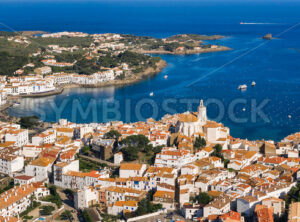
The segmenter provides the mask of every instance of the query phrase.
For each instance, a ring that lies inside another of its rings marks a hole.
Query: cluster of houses
[[[55,87],[53,83],[50,79],[46,79],[41,75],[30,75],[26,76],[21,76],[11,77],[1,76],[1,80],[0,84],[1,94],[5,95],[5,99],[7,96],[26,95],[31,95],[43,93],[50,92],[55,90]]]
[[[28,37],[20,35],[21,36],[18,36],[8,37],[7,40],[10,41],[17,43],[22,44],[28,45],[32,43],[31,42]]]
[[[65,85],[70,85],[74,84],[83,85],[94,85],[113,80],[124,72],[123,70],[118,68],[108,69],[105,71],[100,71],[90,75],[81,75],[74,73],[52,73],[54,74],[43,76],[51,72],[51,68],[48,66],[43,66],[45,67],[36,68],[35,71],[40,74],[30,75],[16,76],[12,77],[0,76],[0,105],[3,105],[7,103],[7,96],[14,96],[31,95],[47,93],[55,91],[59,87]]]
[[[48,33],[42,34],[41,37],[46,38],[50,38],[48,37],[55,38],[60,38],[64,36],[69,37],[87,37],[88,35],[87,33],[77,32],[69,32],[64,31],[64,32]]]
[[[46,59],[41,61],[44,65],[49,66],[64,67],[70,67],[74,65],[74,63],[58,62],[54,59]]]
[[[136,211],[141,200],[147,197],[148,193],[152,191],[154,204],[162,204],[163,208],[169,211],[180,210],[185,219],[196,219],[200,221],[244,221],[244,217],[252,217],[260,221],[272,221],[285,213],[285,202],[283,198],[300,178],[299,170],[300,164],[299,152],[300,132],[289,136],[277,143],[270,141],[250,141],[231,137],[228,129],[221,124],[207,120],[206,113],[206,108],[201,101],[197,112],[193,113],[187,112],[182,114],[166,115],[159,122],[149,118],[146,122],[126,123],[119,122],[78,124],[62,119],[43,132],[35,135],[29,140],[28,130],[23,129],[17,124],[0,122],[0,174],[7,175],[13,177],[17,186],[1,194],[0,217],[5,218],[15,216],[24,211],[30,202],[30,196],[35,195],[38,199],[42,196],[48,195],[48,191],[42,184],[50,182],[59,187],[75,190],[74,205],[77,209],[82,209],[99,204],[110,215],[125,215]],[[117,153],[113,149],[114,139],[105,138],[106,133],[116,129],[123,139],[131,135],[145,135],[153,146],[163,146],[160,152],[156,154],[153,165],[135,162],[124,162],[121,148]],[[101,159],[107,160],[114,156],[114,164],[119,166],[117,177],[112,175],[112,169],[108,167],[92,171],[80,171],[77,155],[82,147],[87,144],[91,145],[93,153],[99,152]],[[208,194],[212,200],[205,204],[198,202],[198,196],[204,193]],[[194,140],[199,137],[206,139],[206,145],[200,147],[194,147]],[[216,143],[222,146],[222,157],[214,155]],[[177,142],[172,143],[172,139]]]
[[[69,52],[73,52],[79,50],[79,47],[78,46],[66,47],[62,47],[58,45],[48,45],[49,51],[55,53]]]

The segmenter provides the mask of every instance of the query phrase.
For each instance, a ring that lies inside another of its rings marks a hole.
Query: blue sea
[[[43,121],[56,121],[61,117],[78,123],[101,122],[117,120],[132,122],[152,117],[159,120],[164,114],[188,111],[196,111],[200,99],[204,100],[208,110],[208,118],[219,121],[230,128],[231,135],[238,138],[279,140],[289,134],[300,131],[300,50],[300,1],[223,1],[219,0],[205,1],[164,1],[129,1],[113,0],[111,1],[43,1],[10,1],[0,2],[0,30],[41,30],[50,32],[67,31],[78,31],[90,33],[121,33],[159,37],[165,37],[181,33],[212,34],[226,35],[226,38],[211,43],[232,47],[231,51],[183,56],[161,55],[168,65],[160,74],[133,85],[122,87],[110,87],[95,89],[67,89],[60,95],[41,98],[21,99],[21,105],[10,108],[9,113],[16,116],[31,115],[39,115]],[[272,33],[275,38],[269,42],[260,38],[267,33]],[[248,88],[244,91],[236,90],[240,84],[247,84]],[[256,87],[251,87],[251,81],[256,81]],[[150,96],[151,91],[154,95]]]

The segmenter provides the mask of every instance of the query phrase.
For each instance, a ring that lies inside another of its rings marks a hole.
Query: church
[[[215,144],[219,144],[223,146],[223,149],[227,149],[229,142],[230,135],[229,128],[224,126],[223,124],[208,120],[207,117],[207,112],[206,108],[203,103],[203,100],[201,100],[197,112],[186,112],[178,115],[178,120],[176,124],[176,132],[188,137],[192,138],[195,136],[200,135],[205,138],[208,143]]]
[[[203,133],[203,127],[207,122],[207,113],[206,108],[203,103],[203,99],[202,101],[201,99],[200,104],[198,107],[198,112],[187,112],[180,114],[179,115],[179,119],[176,125],[176,131],[181,133],[186,136],[190,137],[195,134],[198,133]]]

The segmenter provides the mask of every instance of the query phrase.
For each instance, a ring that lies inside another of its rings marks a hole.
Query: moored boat
[[[239,85],[238,88],[239,90],[243,90],[247,89],[247,85],[245,84],[241,85]]]

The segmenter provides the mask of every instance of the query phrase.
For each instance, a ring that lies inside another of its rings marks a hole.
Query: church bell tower
[[[207,115],[206,108],[203,103],[203,100],[200,100],[200,105],[198,107],[198,121],[203,124],[205,124],[207,121]]]

